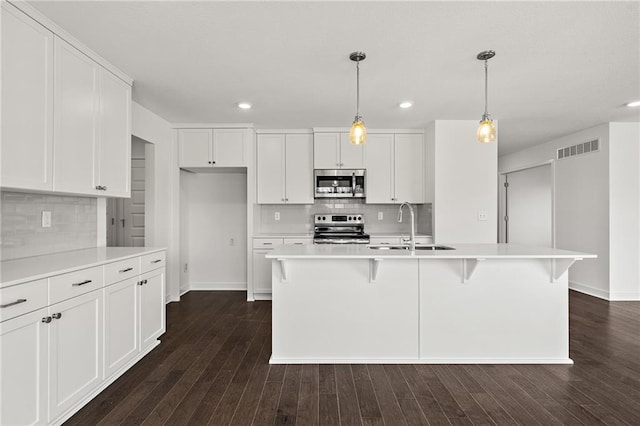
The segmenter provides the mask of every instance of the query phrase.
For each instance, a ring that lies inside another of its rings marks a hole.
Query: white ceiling
[[[478,52],[492,48],[498,53],[489,63],[489,111],[500,123],[500,155],[608,121],[640,121],[640,108],[630,109],[623,104],[640,98],[640,2],[607,2],[234,2],[34,1],[32,5],[134,79],[134,100],[171,122],[253,122],[257,128],[349,127],[355,113],[355,64],[347,58],[351,51],[364,50],[368,57],[361,65],[361,111],[368,128],[418,128],[435,119],[480,119],[483,111],[483,63],[475,59]],[[244,99],[255,105],[250,111],[238,111],[235,104]],[[410,110],[399,110],[398,102],[411,99],[416,104]]]

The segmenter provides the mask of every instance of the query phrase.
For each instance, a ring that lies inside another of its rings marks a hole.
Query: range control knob
[[[358,220],[362,220],[362,217],[360,216],[358,216]]]

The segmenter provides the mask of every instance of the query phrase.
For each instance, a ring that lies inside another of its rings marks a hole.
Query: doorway
[[[130,247],[143,247],[145,243],[145,163],[146,159],[145,152],[147,143],[133,135],[131,154],[131,198],[107,198],[107,246]]]
[[[543,247],[555,247],[554,228],[553,195],[553,168],[551,162],[540,165],[517,170],[502,174],[501,204],[502,217],[500,241],[513,244]]]

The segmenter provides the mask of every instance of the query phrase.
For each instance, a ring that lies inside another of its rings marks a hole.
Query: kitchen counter
[[[116,261],[165,250],[164,248],[139,247],[104,247],[102,248],[92,248],[69,251],[46,255],[4,261],[0,263],[0,288],[61,274],[104,264]]]
[[[312,258],[390,258],[399,259],[403,258],[410,259],[420,258],[431,259],[496,259],[519,258],[556,259],[576,259],[595,258],[597,255],[550,248],[525,246],[509,244],[438,244],[438,245],[455,248],[452,250],[417,250],[413,252],[406,250],[376,250],[364,245],[315,245],[277,248],[265,257],[275,259]]]
[[[318,245],[277,248],[265,256],[272,261],[272,297],[273,337],[271,363],[533,363],[570,364],[568,322],[568,270],[575,261],[597,257],[591,254],[555,249],[502,244],[452,244],[455,250],[416,251],[394,250],[375,250],[365,246]]]

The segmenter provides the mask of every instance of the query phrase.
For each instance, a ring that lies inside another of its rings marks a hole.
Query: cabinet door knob
[[[52,320],[53,319],[49,316],[45,317],[43,317],[41,321],[43,323],[50,323]]]
[[[137,283],[139,286],[142,286],[144,283],[142,280]]]
[[[62,314],[60,313],[55,313],[50,316],[54,319],[60,319],[62,316]]]

